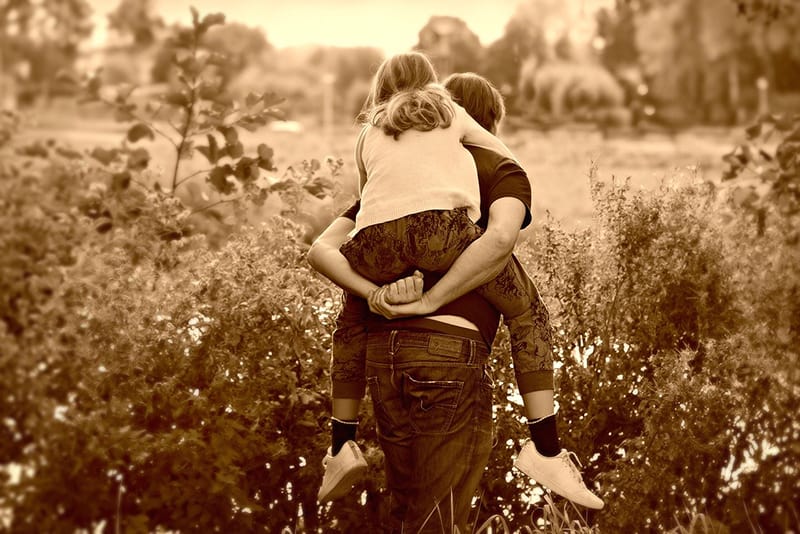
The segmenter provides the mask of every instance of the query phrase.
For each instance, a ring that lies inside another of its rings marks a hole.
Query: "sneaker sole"
[[[324,502],[338,499],[349,493],[352,487],[363,475],[367,470],[367,465],[359,465],[354,467],[343,475],[341,479],[324,495],[318,497],[318,502]]]
[[[535,468],[522,467],[515,462],[514,462],[513,466],[518,470],[541,485],[549,489],[560,496],[572,502],[591,509],[602,509],[604,505],[602,504],[598,507],[597,505],[575,500],[567,496],[563,487],[558,484],[554,483],[548,481],[546,476],[543,475],[537,476]]]

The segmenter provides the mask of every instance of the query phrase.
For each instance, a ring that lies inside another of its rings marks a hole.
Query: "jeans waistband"
[[[401,330],[385,330],[387,331],[369,332],[367,336],[367,359],[374,363],[399,363],[396,356],[401,348],[423,349],[431,356],[474,365],[487,363],[490,349],[484,342],[468,338],[432,332]]]

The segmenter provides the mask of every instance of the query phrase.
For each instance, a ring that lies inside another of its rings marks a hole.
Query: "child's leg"
[[[501,275],[482,288],[488,298],[493,291],[501,304],[522,289],[527,299],[527,308],[519,315],[512,315],[518,310],[516,305],[510,307],[504,314],[511,339],[516,378],[525,406],[531,440],[525,444],[514,462],[514,466],[541,484],[572,501],[594,509],[601,509],[605,503],[585,486],[579,470],[570,459],[570,452],[561,450],[553,405],[553,368],[552,333],[549,322],[549,314],[533,282],[527,275],[516,257],[512,256]]]
[[[355,441],[360,403],[365,391],[366,338],[365,321],[368,308],[366,301],[344,292],[342,309],[336,320],[336,328],[334,332],[331,363],[332,408],[331,429],[331,448],[322,461],[324,469],[323,476],[317,497],[321,503],[345,496],[367,468],[367,464],[358,446],[353,443],[346,447],[347,441]]]
[[[336,319],[336,326],[332,338],[332,354],[330,371],[332,396],[332,434],[331,453],[335,456],[346,441],[355,439],[360,403],[366,388],[365,370],[366,346],[366,330],[365,325],[368,309],[366,301],[344,291],[342,309]]]
[[[561,452],[554,413],[552,332],[549,321],[549,314],[536,287],[516,257],[512,257],[497,277],[477,290],[502,312],[509,332],[515,375],[519,390],[522,396],[530,434],[539,452],[546,456],[554,456]]]

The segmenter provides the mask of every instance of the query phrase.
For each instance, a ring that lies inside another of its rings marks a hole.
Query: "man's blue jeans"
[[[489,458],[492,438],[492,380],[487,363],[489,350],[484,343],[470,339],[431,332],[394,330],[385,332],[370,332],[367,337],[366,377],[376,416],[379,441],[385,455],[385,468],[391,501],[390,518],[383,527],[389,532],[451,532],[454,525],[464,533],[472,499]]]

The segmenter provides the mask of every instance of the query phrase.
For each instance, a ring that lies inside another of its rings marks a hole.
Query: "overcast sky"
[[[169,23],[177,21],[189,23],[189,6],[194,5],[202,14],[215,11],[223,11],[229,20],[261,27],[272,44],[279,47],[307,44],[320,44],[342,46],[372,46],[383,49],[388,54],[407,50],[416,43],[418,33],[432,15],[454,15],[464,20],[485,46],[500,37],[519,0],[269,0],[152,0],[159,14]],[[96,34],[93,40],[94,44],[102,44],[105,38],[106,14],[118,5],[118,0],[89,0],[95,11]]]

